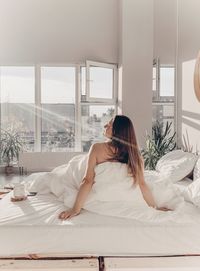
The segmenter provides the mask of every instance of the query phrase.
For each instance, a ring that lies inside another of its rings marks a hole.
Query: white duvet
[[[88,198],[84,204],[83,208],[89,211],[99,214],[134,219],[146,222],[152,222],[159,223],[169,221],[173,221],[179,223],[186,223],[191,222],[192,205],[184,202],[184,199],[177,190],[174,185],[169,182],[162,180],[162,176],[155,172],[149,171],[145,171],[145,179],[151,190],[158,206],[164,206],[174,210],[169,212],[158,211],[148,206],[142,196],[139,186],[134,186],[132,178],[127,173],[127,165],[116,162],[105,162],[95,167],[95,182],[90,193]],[[39,174],[32,174],[26,182],[27,190],[31,192],[37,192],[39,195],[53,193],[67,208],[71,208],[74,204],[79,187],[85,172],[87,161],[87,155],[80,155],[73,158],[68,164],[57,167],[52,172]]]

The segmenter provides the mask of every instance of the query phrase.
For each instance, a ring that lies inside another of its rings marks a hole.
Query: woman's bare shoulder
[[[110,146],[109,142],[101,142],[97,143],[94,143],[93,145],[93,149],[97,151],[105,151],[109,149],[110,147]]]
[[[96,158],[97,164],[102,163],[107,161],[113,157],[112,150],[109,143],[107,142],[100,142],[102,143],[97,143],[93,144],[92,149],[93,149],[93,153]]]
[[[89,152],[90,155],[93,155],[98,156],[98,154],[103,152],[105,147],[104,147],[103,143],[95,143],[91,145]]]

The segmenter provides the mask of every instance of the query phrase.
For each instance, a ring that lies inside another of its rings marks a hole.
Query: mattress
[[[0,257],[10,257],[25,256],[28,254],[36,254],[39,256],[63,256],[67,257],[72,256],[156,256],[177,255],[200,254],[200,238],[199,223],[195,222],[186,225],[170,222],[160,225],[140,222],[132,219],[125,219],[99,215],[83,210],[80,215],[65,221],[58,220],[58,215],[65,207],[52,194],[29,197],[26,201],[15,203],[10,202],[10,193],[0,201]],[[199,209],[191,215],[200,215]]]

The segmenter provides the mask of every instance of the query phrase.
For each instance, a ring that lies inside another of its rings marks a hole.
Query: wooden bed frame
[[[95,257],[39,257],[36,259],[31,259],[28,255],[27,257],[9,258],[0,258],[0,270],[11,271],[16,269],[24,271],[32,271],[36,270],[45,271],[50,270],[59,271],[63,270],[68,271],[131,271],[167,271],[182,271],[180,270],[189,271],[195,271],[200,270],[200,255],[198,254],[196,255],[188,255],[166,256],[162,256],[146,257],[142,256],[128,257],[108,257],[110,256],[102,257],[103,256]]]
[[[15,270],[15,269],[27,271],[36,270],[45,271],[50,270],[59,271],[63,270],[68,271],[134,271],[167,271],[177,271],[183,270],[186,271],[195,271],[200,270],[200,254],[161,256],[131,256],[125,257],[115,256],[101,256],[97,255],[92,257],[88,255],[50,255],[49,254],[39,255],[31,254],[33,255],[21,256],[15,256],[7,258],[0,258],[0,270],[11,271]],[[32,154],[24,154],[20,156],[20,165],[27,170],[38,171],[37,167],[41,166],[40,161],[34,166],[31,164],[32,158]],[[64,160],[65,162],[78,153],[72,153],[69,157],[65,155],[62,158],[60,155],[59,165]],[[55,159],[49,159],[48,170],[56,166],[50,163]],[[46,164],[46,159],[42,159]],[[40,155],[36,153],[34,153],[33,155]]]

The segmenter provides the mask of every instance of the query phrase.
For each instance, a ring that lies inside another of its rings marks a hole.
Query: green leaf
[[[18,132],[13,130],[14,129],[4,130],[6,129],[1,129],[0,144],[0,155],[3,160],[4,161],[9,165],[11,161],[12,161],[16,158],[17,160],[19,156],[19,153],[22,149],[25,143]]]
[[[146,148],[142,150],[142,154],[144,159],[144,164],[146,169],[155,169],[158,160],[164,155],[170,151],[175,149],[176,147],[175,136],[175,132],[171,137],[170,135],[172,126],[172,122],[167,122],[164,128],[163,124],[157,121],[153,126],[152,129],[152,138],[147,133],[146,138]]]

